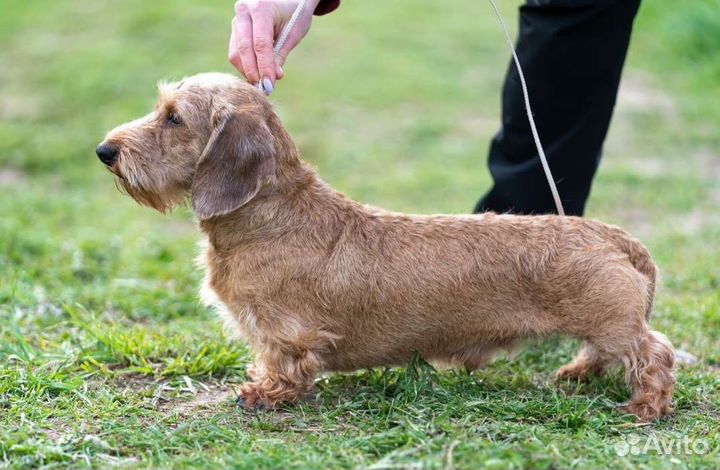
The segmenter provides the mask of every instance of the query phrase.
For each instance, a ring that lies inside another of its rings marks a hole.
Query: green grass
[[[155,81],[210,70],[231,71],[224,57],[233,3],[189,1],[49,2],[4,2],[0,19],[0,468],[158,467],[167,468],[562,468],[566,467],[713,468],[720,466],[720,133],[720,1],[712,0],[673,3],[646,0],[640,12],[626,72],[626,93],[621,97],[587,215],[624,226],[648,244],[664,274],[652,324],[679,346],[699,356],[698,364],[679,370],[675,414],[651,426],[638,426],[614,407],[628,397],[618,374],[580,385],[552,381],[553,370],[570,359],[578,344],[561,338],[529,345],[513,359],[502,359],[475,375],[433,370],[418,359],[407,369],[375,370],[323,378],[309,401],[273,412],[248,413],[232,402],[233,386],[243,381],[248,350],[225,336],[216,317],[197,302],[199,275],[193,262],[198,237],[187,209],[166,217],[143,208],[118,193],[92,151],[108,128],[146,112],[154,101]],[[467,212],[489,184],[484,155],[498,121],[499,89],[509,56],[489,6],[472,0],[432,2],[397,0],[390,2],[347,1],[338,13],[317,20],[309,38],[291,57],[273,101],[305,156],[333,186],[364,202],[409,212]],[[613,447],[631,433],[644,437],[706,439],[709,452],[617,456]],[[513,7],[502,5],[510,23]]]

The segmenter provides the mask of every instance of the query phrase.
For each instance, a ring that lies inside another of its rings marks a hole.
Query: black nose
[[[101,162],[106,165],[110,165],[116,160],[118,151],[115,147],[105,144],[100,144],[96,149],[96,153]]]

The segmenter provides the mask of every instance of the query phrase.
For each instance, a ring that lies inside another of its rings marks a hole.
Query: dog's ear
[[[256,110],[238,110],[223,108],[213,114],[214,129],[206,146],[198,161],[191,189],[191,203],[194,211],[201,220],[231,212],[250,201],[259,192],[264,182],[274,179],[276,167],[274,139],[265,121]]]

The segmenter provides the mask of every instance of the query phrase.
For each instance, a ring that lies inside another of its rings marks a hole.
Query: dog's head
[[[256,196],[265,185],[272,184],[276,176],[278,152],[276,139],[268,123],[276,119],[270,104],[264,95],[250,85],[231,75],[216,73],[194,75],[175,83],[159,84],[159,100],[150,114],[113,129],[96,149],[98,157],[116,177],[117,182],[138,202],[165,213],[183,202],[189,191],[193,210],[200,219],[226,214],[239,208]]]

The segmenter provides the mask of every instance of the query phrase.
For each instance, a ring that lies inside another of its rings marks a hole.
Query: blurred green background
[[[614,402],[626,399],[619,378],[600,379],[588,386],[551,383],[552,370],[569,359],[577,344],[558,340],[530,347],[513,360],[502,360],[476,376],[423,369],[364,372],[321,382],[313,401],[272,414],[249,416],[232,407],[230,384],[241,382],[248,353],[242,344],[228,342],[213,314],[195,300],[200,276],[193,263],[198,236],[188,209],[164,216],[140,207],[117,191],[93,150],[108,129],[148,112],[155,100],[155,83],[205,71],[233,71],[225,59],[233,2],[157,1],[3,0],[0,4],[0,408],[0,466],[26,466],[299,467],[571,467],[614,466],[712,468],[719,466],[720,340],[720,0],[645,1],[640,10],[615,115],[586,215],[621,225],[648,244],[665,277],[652,323],[676,344],[698,356],[700,362],[679,372],[676,415],[652,428],[634,428],[631,419],[614,412]],[[345,0],[338,12],[316,19],[308,37],[290,57],[272,100],[303,155],[331,185],[360,201],[410,213],[468,212],[491,183],[486,167],[486,148],[498,126],[500,86],[510,57],[490,6],[483,1]],[[711,451],[702,455],[646,455],[617,457],[611,446],[628,431],[708,439]],[[500,1],[508,23],[515,26],[517,1]]]

